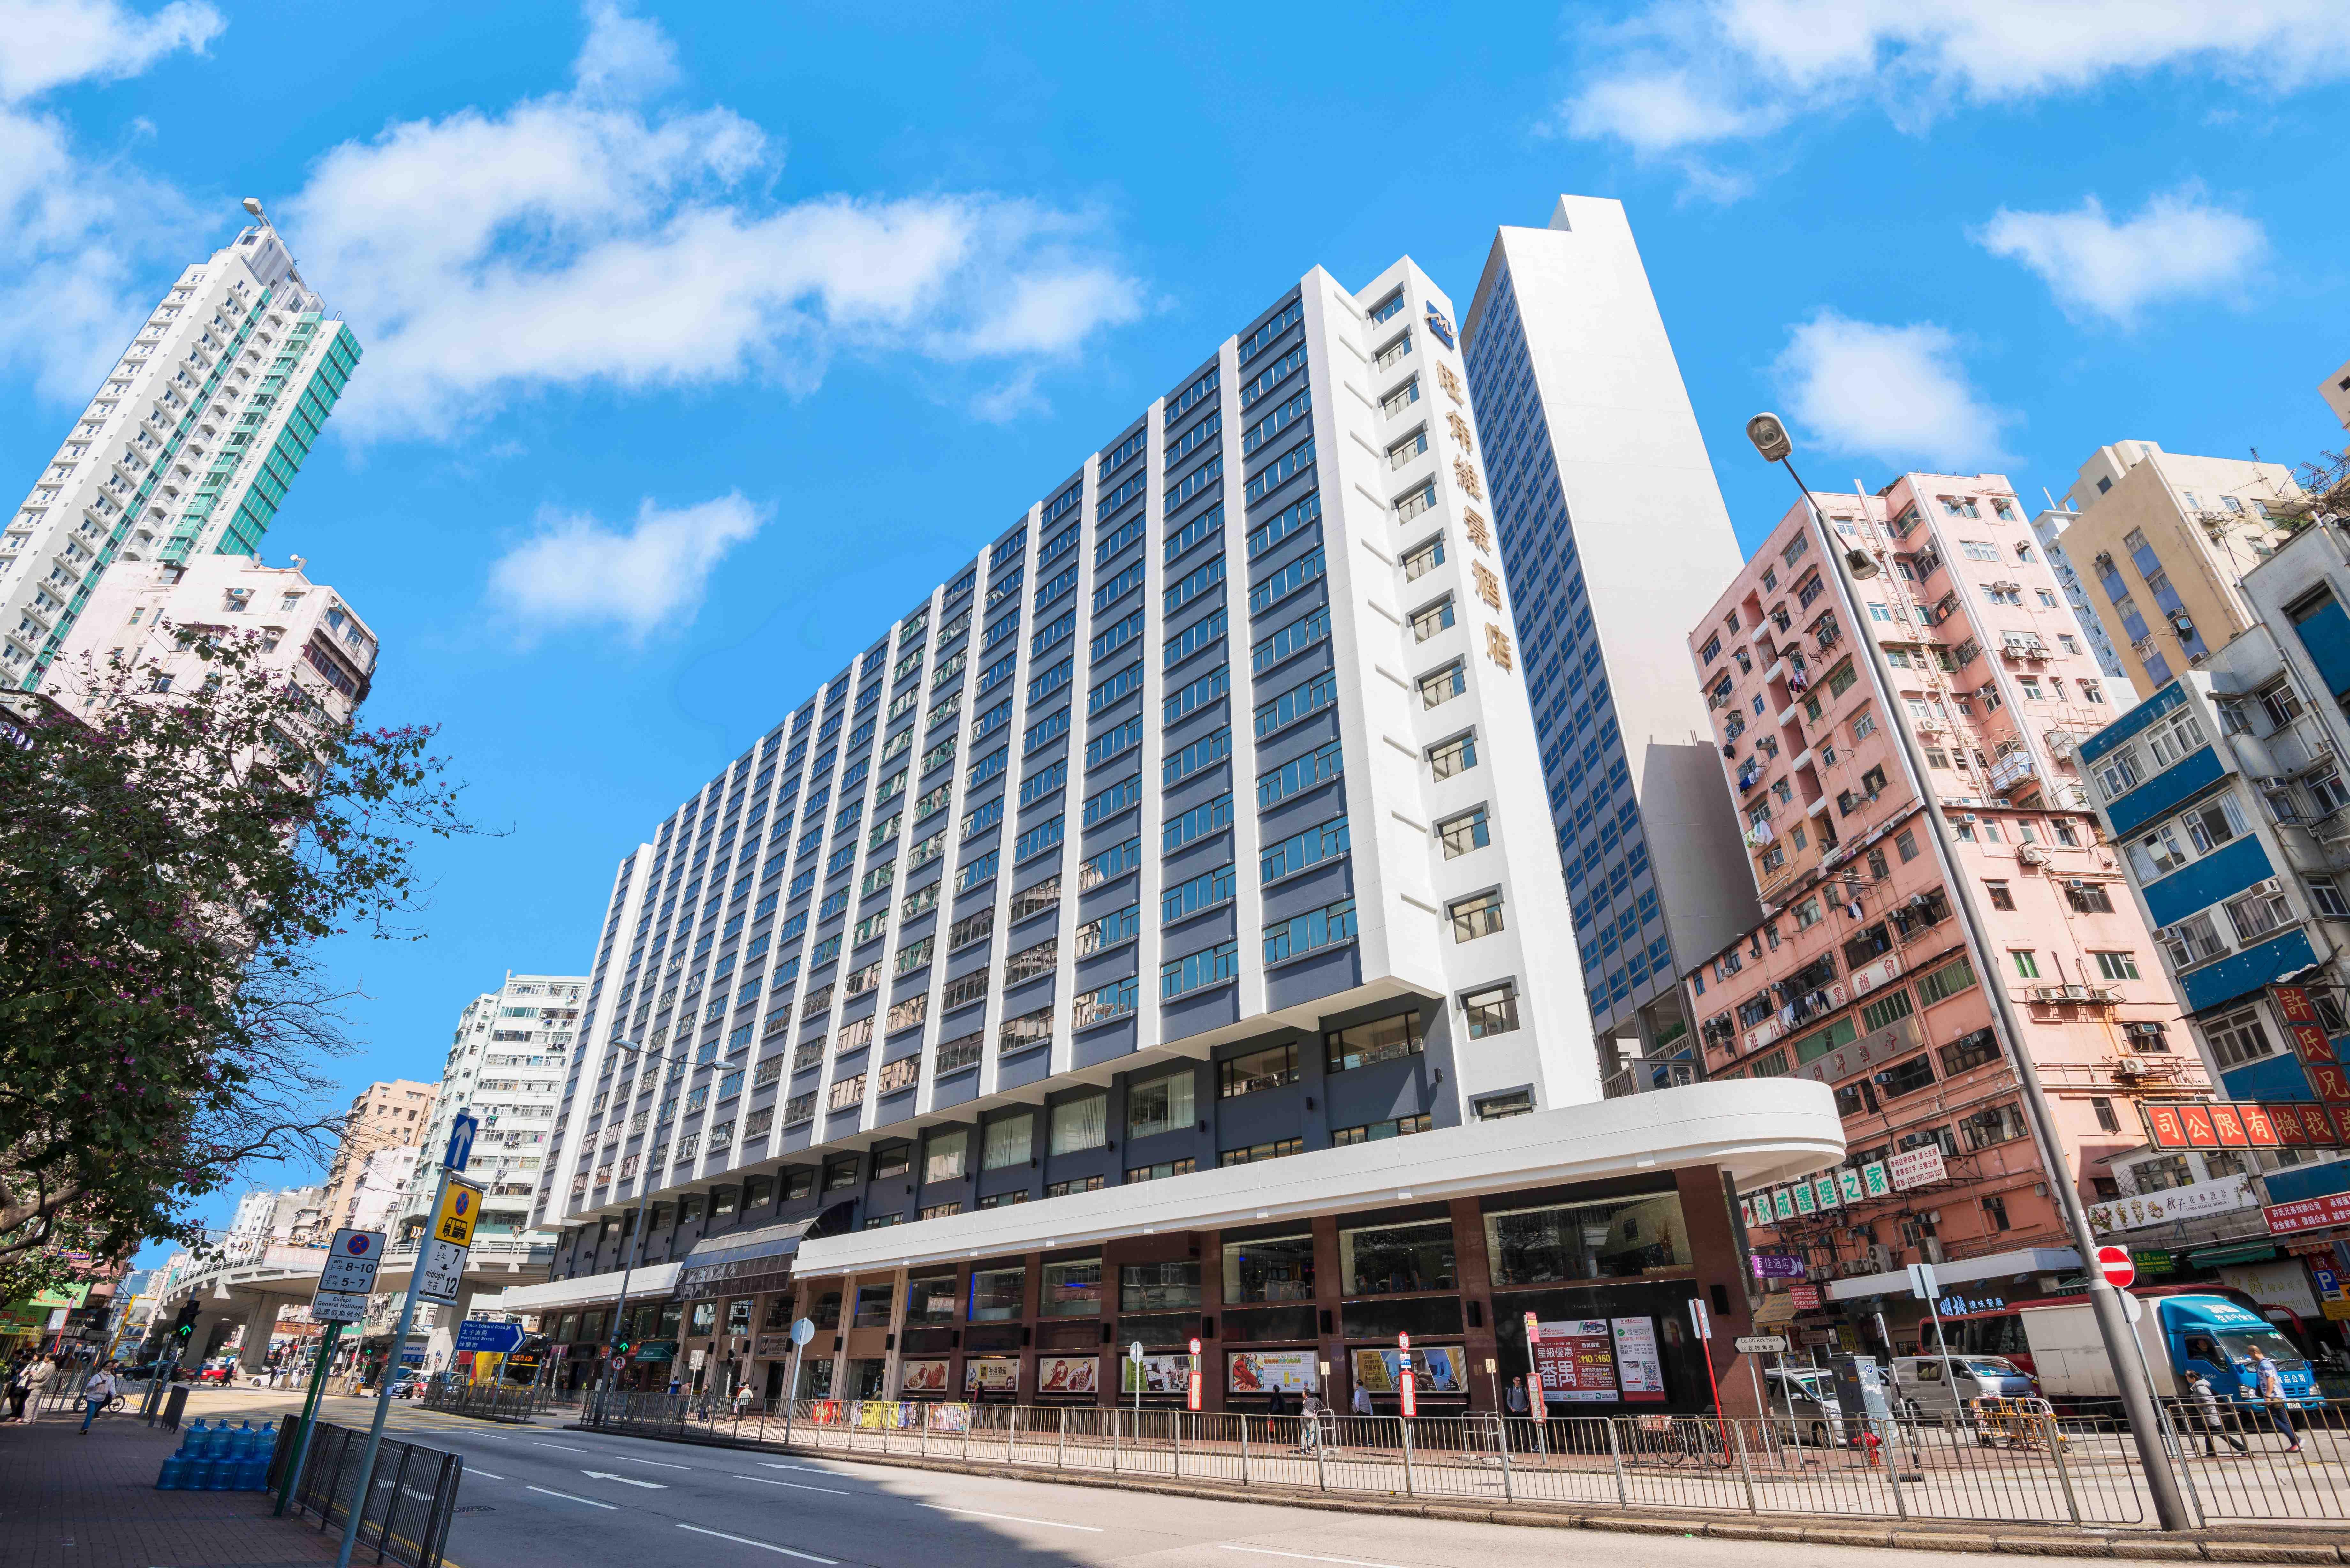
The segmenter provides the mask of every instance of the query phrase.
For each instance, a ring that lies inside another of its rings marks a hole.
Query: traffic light
[[[192,1339],[197,1321],[202,1310],[200,1303],[192,1297],[182,1304],[178,1312],[173,1331],[174,1337],[183,1343]]]
[[[614,1358],[625,1358],[629,1353],[632,1347],[632,1341],[625,1336],[614,1339],[611,1347],[611,1354]]]

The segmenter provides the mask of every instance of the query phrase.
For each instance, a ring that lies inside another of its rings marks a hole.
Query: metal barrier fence
[[[422,1401],[424,1407],[458,1415],[491,1419],[521,1421],[544,1411],[577,1405],[577,1396],[567,1398],[551,1389],[527,1386],[477,1384],[436,1378],[425,1386]]]
[[[608,1393],[587,1405],[583,1424],[617,1432],[779,1444],[846,1457],[870,1454],[1174,1477],[1253,1486],[1595,1507],[1712,1509],[1743,1512],[2115,1526],[2146,1524],[2154,1512],[2127,1426],[2111,1419],[2037,1416],[1790,1427],[1788,1420],[1652,1416],[1533,1419],[1478,1413],[1463,1417],[1273,1417],[1093,1407],[1045,1407],[899,1401],[796,1401],[735,1407],[714,1397]],[[2304,1429],[2296,1453],[2263,1415],[2228,1418],[2210,1434],[2178,1411],[2165,1411],[2166,1447],[2204,1521],[2350,1519],[2350,1432]]]
[[[395,1563],[409,1568],[440,1568],[462,1479],[463,1456],[386,1437],[381,1441],[364,1497],[356,1550],[374,1549],[376,1563]],[[318,1421],[301,1475],[289,1500],[299,1511],[317,1517],[319,1531],[339,1530],[348,1520],[354,1496],[361,1493],[356,1472],[364,1459],[368,1433]],[[270,1487],[278,1488],[291,1461],[296,1422],[282,1422],[268,1474]]]

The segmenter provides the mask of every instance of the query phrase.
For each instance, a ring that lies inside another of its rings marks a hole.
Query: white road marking
[[[762,1478],[737,1473],[736,1479],[749,1480],[758,1483],[829,1493],[835,1495],[856,1495],[850,1491],[841,1489],[835,1489],[813,1486],[768,1478]]]
[[[1104,1528],[1060,1521],[1047,1521],[1023,1516],[1014,1516],[934,1504],[922,1503],[918,1506],[935,1511],[1048,1527],[1067,1529],[1098,1533],[1105,1532]]]
[[[618,1506],[525,1483],[528,1490],[609,1511],[616,1510]]]
[[[592,1479],[604,1479],[650,1490],[667,1490],[667,1483],[659,1483],[608,1472],[599,1472],[583,1469],[582,1474]]]
[[[574,1446],[532,1440],[532,1446],[561,1449],[576,1452],[588,1452],[592,1450]]]
[[[1280,1551],[1230,1543],[1217,1543],[1220,1549],[1242,1552],[1344,1565],[1349,1568],[1395,1568],[1395,1565],[1357,1560]]]
[[[491,1479],[503,1480],[508,1478],[479,1470],[475,1468],[469,1467],[464,1473],[468,1477],[477,1476],[485,1479]]]
[[[836,1476],[838,1474],[826,1467],[772,1461],[762,1461],[764,1468],[769,1468],[795,1470]]]
[[[679,1527],[695,1532],[727,1540],[813,1563],[830,1565],[837,1568],[837,1561],[794,1550],[786,1547],[680,1522]]]
[[[691,1470],[696,1467],[691,1467],[636,1458],[629,1455],[613,1454],[607,1456],[609,1460],[616,1462],[634,1462],[681,1470]]]

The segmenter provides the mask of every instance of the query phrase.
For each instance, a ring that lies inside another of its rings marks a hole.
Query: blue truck
[[[2263,1353],[2276,1363],[2289,1403],[2298,1407],[2324,1407],[2313,1369],[2299,1349],[2268,1320],[2240,1303],[2218,1295],[2172,1294],[2140,1299],[2137,1334],[2158,1395],[2168,1399],[2184,1396],[2179,1374],[2189,1369],[2202,1372],[2221,1401],[2254,1406],[2262,1402],[2255,1382],[2254,1355]],[[2091,1306],[2084,1300],[2023,1309],[2020,1315],[2042,1395],[2054,1401],[2071,1404],[2119,1398],[2119,1388]]]

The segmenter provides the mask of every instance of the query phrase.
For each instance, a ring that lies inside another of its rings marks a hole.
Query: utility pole
[[[464,1255],[479,1212],[479,1189],[466,1184],[457,1186],[458,1202],[452,1204],[452,1175],[465,1168],[478,1121],[462,1110],[455,1116],[432,1207],[432,1228],[419,1237],[409,1285],[390,1348],[388,1364],[380,1383],[377,1405],[338,1549],[336,1568],[349,1568],[360,1525],[371,1496],[372,1478],[403,1351],[425,1280],[428,1262],[442,1241],[458,1248],[457,1271],[461,1280]]]
[[[1990,1000],[2010,1065],[2021,1084],[2022,1106],[2050,1185],[2088,1276],[2089,1298],[2117,1385],[2161,1529],[2188,1529],[2191,1521],[2163,1445],[2151,1387],[2134,1355],[2136,1339],[2116,1290],[2094,1267],[2096,1245],[2085,1206],[2064,1160],[2054,1117],[2004,977],[1982,942],[1984,928],[1971,882],[1951,849],[1948,826],[1916,738],[1904,715],[1887,711],[1887,727],[1894,733],[1945,879],[1956,900],[1969,956]],[[1745,432],[1762,458],[1783,466],[1802,494],[1839,591],[1852,639],[1866,658],[1889,708],[1899,701],[1899,687],[1861,608],[1854,578],[1874,576],[1880,568],[1866,550],[1844,547],[1791,463],[1792,441],[1778,416],[1765,411],[1748,421]]]

